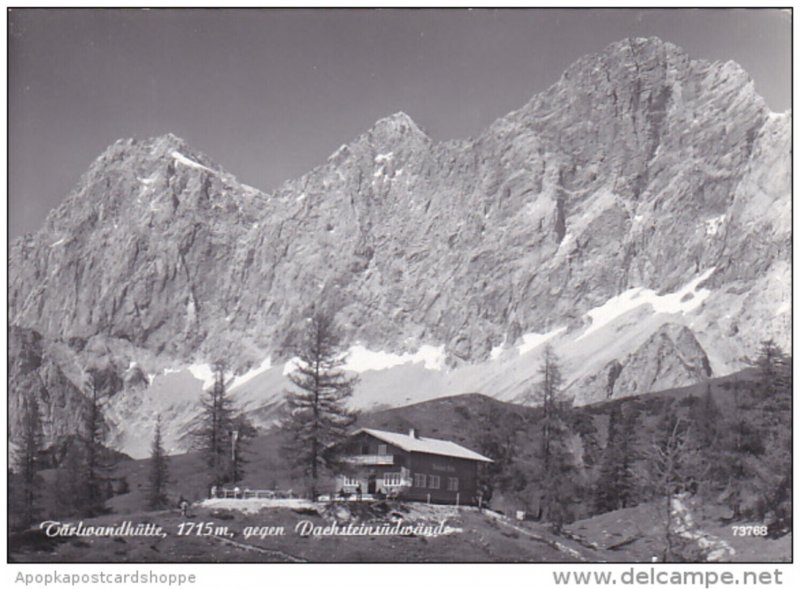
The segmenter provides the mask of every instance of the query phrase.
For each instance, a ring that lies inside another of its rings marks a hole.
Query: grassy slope
[[[662,553],[664,526],[660,507],[649,503],[606,513],[575,522],[566,527],[568,531],[595,544],[602,549],[610,562],[647,562]],[[732,524],[721,521],[720,510],[713,507],[693,506],[693,512],[696,528],[728,543],[736,551],[730,560],[734,562],[790,562],[791,556],[792,533],[776,539],[755,536],[745,537],[733,535]],[[736,525],[759,525],[759,522],[736,522]]]

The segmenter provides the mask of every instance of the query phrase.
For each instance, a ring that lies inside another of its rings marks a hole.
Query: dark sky
[[[556,81],[573,60],[626,37],[654,35],[683,47],[693,58],[738,61],[754,78],[757,89],[775,112],[790,108],[790,13],[773,10],[226,10],[14,10],[9,13],[9,237],[38,229],[48,211],[62,201],[94,158],[119,137],[148,137],[173,132],[249,184],[267,191],[323,162],[336,149],[370,127],[377,119],[402,109],[438,140],[474,136],[497,118],[518,107]]]

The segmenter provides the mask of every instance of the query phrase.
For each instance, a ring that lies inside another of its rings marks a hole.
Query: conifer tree
[[[772,422],[777,423],[791,408],[792,380],[792,367],[791,356],[787,355],[773,340],[768,340],[761,343],[757,358],[752,364],[756,370],[758,390],[756,396],[760,403],[760,408],[765,411],[774,413]]]
[[[83,445],[83,492],[81,512],[87,515],[96,515],[104,511],[104,503],[107,496],[106,490],[110,482],[109,474],[113,466],[113,459],[104,444],[106,431],[102,400],[97,382],[97,376],[95,372],[89,370],[87,382],[89,405],[85,414],[81,441]]]
[[[242,480],[245,470],[245,466],[248,462],[247,455],[249,441],[257,434],[257,430],[250,420],[244,414],[238,414],[232,419],[229,440],[229,450],[230,454],[227,461],[230,482],[234,484]]]
[[[596,486],[595,499],[595,509],[600,513],[616,509],[616,493],[613,487],[616,470],[615,441],[618,437],[617,431],[621,425],[621,408],[620,404],[615,404],[610,414],[607,428],[606,445]]]
[[[705,449],[713,449],[717,446],[720,436],[721,416],[721,412],[712,392],[711,384],[707,382],[705,392],[699,403],[695,407],[691,417],[693,427],[691,428],[695,433],[698,446]]]
[[[480,470],[480,481],[484,488],[484,493],[495,488],[504,491],[519,491],[525,487],[527,483],[525,473],[516,463],[519,452],[519,437],[525,424],[524,419],[502,414],[498,407],[490,406],[486,421],[483,425],[483,431],[478,440],[478,445],[482,454],[491,458],[493,462]]]
[[[543,462],[544,471],[548,472],[552,463],[554,450],[553,443],[560,435],[566,413],[569,411],[570,405],[562,397],[561,387],[563,379],[560,368],[558,358],[549,344],[544,351],[543,363],[539,371],[541,378],[540,382],[532,397],[541,404],[543,415],[540,423],[541,435],[540,441],[541,447],[540,455]]]
[[[771,532],[782,533],[791,527],[791,493],[787,492],[792,486],[791,465],[792,416],[791,359],[772,339],[761,343],[755,359],[751,364],[754,369],[755,379],[733,387],[733,405],[720,428],[717,455],[710,460],[713,465],[712,473],[715,484],[722,490],[722,496],[732,511],[733,519],[754,518],[769,524]]]
[[[607,443],[601,464],[600,473],[597,483],[595,498],[596,509],[601,512],[624,508],[632,505],[636,488],[636,478],[634,467],[637,459],[636,444],[636,429],[638,421],[638,409],[634,406],[630,406],[625,412],[620,404],[614,406],[609,417]]]
[[[746,391],[736,387],[733,391],[733,401],[731,409],[722,429],[719,447],[720,458],[714,465],[714,471],[723,490],[723,498],[732,511],[734,519],[738,519],[750,511],[748,498],[755,494],[755,482],[759,477],[760,465],[765,448],[763,432],[757,427],[753,415],[752,401]]]
[[[791,380],[791,364],[783,350],[772,339],[761,342],[757,358],[752,364],[756,369],[762,394],[767,397],[773,397],[791,386],[786,382]]]
[[[40,510],[40,501],[42,480],[38,472],[40,468],[40,455],[43,445],[43,435],[41,418],[38,403],[33,395],[24,398],[23,408],[22,438],[16,454],[16,465],[19,475],[17,479],[19,483],[18,495],[19,499],[17,514],[21,527],[28,527],[34,522]]]
[[[343,371],[344,359],[333,318],[329,313],[318,311],[311,317],[303,340],[296,352],[298,360],[295,370],[288,375],[296,389],[286,391],[287,414],[282,423],[282,430],[288,435],[284,450],[296,468],[301,469],[307,480],[309,493],[312,498],[316,497],[319,479],[324,471],[335,469],[338,465],[336,446],[346,439],[349,427],[355,422],[356,414],[346,406],[358,378],[349,376]]]
[[[707,383],[704,394],[691,406],[691,410],[687,418],[690,424],[691,445],[701,452],[706,467],[702,476],[697,478],[697,491],[700,497],[706,500],[715,500],[723,489],[726,483],[731,464],[726,458],[724,448],[726,434],[723,415],[712,392],[711,383]]]
[[[541,404],[542,418],[536,423],[539,437],[537,482],[540,486],[540,516],[558,528],[569,519],[569,504],[578,491],[577,468],[569,446],[570,431],[571,401],[565,398],[562,388],[562,378],[558,357],[550,346],[546,346],[540,372],[540,381],[530,397]]]
[[[78,440],[74,439],[66,441],[64,452],[59,462],[50,487],[50,494],[58,516],[70,516],[85,513],[86,509],[87,491],[86,482],[83,472],[83,452]]]
[[[157,510],[167,507],[168,501],[166,487],[169,482],[169,470],[168,457],[163,447],[162,438],[162,433],[161,416],[158,415],[156,422],[153,441],[151,446],[150,469],[148,481],[147,498],[147,504],[150,509]]]
[[[234,419],[235,413],[231,399],[226,394],[225,374],[226,366],[223,361],[217,361],[214,366],[215,381],[213,387],[207,392],[202,400],[202,411],[198,421],[193,430],[195,448],[199,450],[208,469],[210,485],[219,486],[231,480],[230,471],[231,437],[235,435]]]
[[[762,343],[755,363],[759,377],[759,390],[754,427],[764,441],[762,453],[756,467],[762,467],[756,480],[758,500],[752,514],[760,520],[768,522],[771,534],[777,535],[791,530],[792,512],[792,375],[791,357],[771,340]]]

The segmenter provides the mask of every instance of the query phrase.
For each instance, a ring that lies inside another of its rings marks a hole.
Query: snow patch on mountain
[[[399,354],[388,352],[371,350],[362,345],[358,344],[350,347],[346,353],[342,355],[345,362],[342,369],[360,374],[370,371],[381,371],[407,364],[422,364],[426,370],[435,371],[443,371],[446,364],[446,357],[445,346],[422,345],[416,352]],[[286,376],[296,369],[299,364],[299,358],[293,357],[283,365],[283,375]]]
[[[444,345],[439,346],[423,345],[414,353],[397,354],[381,351],[372,351],[361,345],[355,345],[349,348],[346,360],[345,369],[360,373],[372,370],[382,370],[405,364],[411,364],[422,363],[426,369],[441,371],[445,366],[446,354]]]
[[[158,172],[154,173],[150,176],[145,178],[139,177],[137,177],[138,181],[142,184],[146,186],[148,186],[154,183],[158,176]]]
[[[499,345],[492,348],[490,352],[490,360],[496,360],[501,357],[508,348],[506,347],[507,339],[508,338],[504,337],[503,342]]]
[[[707,236],[716,236],[726,219],[726,215],[723,214],[718,216],[708,219],[704,222],[705,226],[705,231]]]
[[[249,370],[243,374],[235,377],[230,384],[228,388],[232,389],[241,386],[263,373],[272,368],[271,357],[267,357],[256,367]]]
[[[346,144],[342,144],[335,152],[328,157],[329,161],[337,159],[338,157],[342,155],[349,150],[349,148]]]
[[[172,151],[171,156],[178,162],[182,164],[196,169],[201,169],[212,173],[216,173],[209,168],[189,158],[177,151]]]
[[[225,377],[228,390],[242,386],[272,368],[271,357],[267,357],[257,366],[240,375],[233,376],[229,373],[226,373]],[[215,381],[215,375],[213,367],[207,363],[196,363],[185,368],[196,379],[202,381],[202,390],[206,390],[212,387]],[[168,369],[164,371],[164,375],[176,372],[180,372],[180,369]],[[289,374],[285,370],[283,374]]]
[[[662,295],[657,294],[654,290],[642,287],[636,287],[627,290],[586,313],[591,323],[584,333],[576,339],[577,342],[626,313],[644,305],[650,305],[655,313],[676,314],[688,313],[698,308],[711,293],[708,289],[698,288],[699,284],[711,276],[715,269],[712,267],[675,292]]]
[[[517,346],[518,351],[520,355],[528,353],[554,337],[566,331],[566,327],[561,327],[543,334],[535,333],[524,334],[522,337],[523,342]]]
[[[210,364],[205,363],[203,364],[193,364],[187,367],[187,369],[193,377],[203,382],[202,389],[204,390],[209,389],[215,383],[215,378],[213,369]]]
[[[299,366],[300,360],[298,357],[294,357],[287,361],[284,365],[282,372],[282,376],[286,376],[295,371]]]

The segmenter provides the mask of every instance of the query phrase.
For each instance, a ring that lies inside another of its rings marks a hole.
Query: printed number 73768
[[[734,536],[767,536],[767,525],[736,525],[732,527],[732,531]]]

